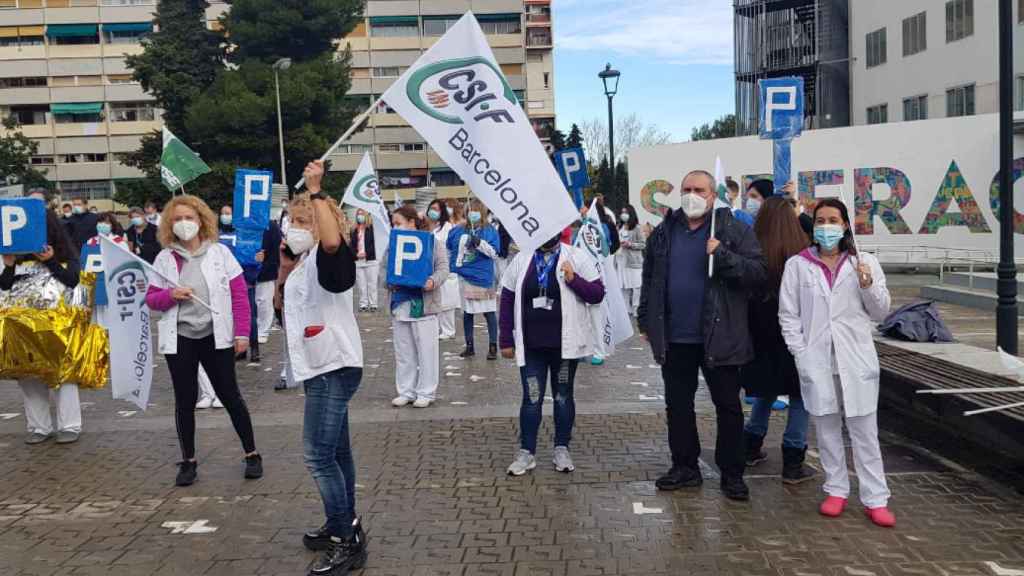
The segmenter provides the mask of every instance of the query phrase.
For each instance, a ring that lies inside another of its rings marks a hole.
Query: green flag
[[[186,184],[203,174],[210,172],[210,168],[190,149],[164,126],[163,131],[163,149],[161,159],[161,178],[164,185],[172,192],[176,192]]]

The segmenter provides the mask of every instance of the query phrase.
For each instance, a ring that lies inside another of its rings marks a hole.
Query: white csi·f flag
[[[342,199],[342,204],[347,204],[366,211],[373,218],[375,250],[380,254],[388,247],[391,227],[388,212],[381,196],[379,184],[369,152],[367,152],[362,159]]]
[[[598,216],[600,210],[595,199],[591,205],[574,241],[574,245],[592,258],[600,273],[602,282],[605,288],[605,297],[600,305],[602,310],[600,314],[592,314],[595,330],[598,337],[603,339],[608,354],[613,353],[615,346],[633,336],[633,328],[621,287],[620,279],[608,259],[608,241]]]
[[[574,204],[547,156],[513,90],[500,70],[484,34],[472,13],[468,12],[404,74],[383,94],[382,99],[408,122],[467,184],[505,226],[522,251],[529,253],[556,235],[579,217]]]
[[[108,304],[106,319],[110,345],[110,373],[113,398],[126,400],[146,411],[151,388],[154,348],[151,335],[151,317],[145,299],[148,283],[146,271],[146,263],[125,249],[115,244],[104,235],[100,235],[101,252],[105,275]]]

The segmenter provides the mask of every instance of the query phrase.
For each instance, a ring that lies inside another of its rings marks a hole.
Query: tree
[[[576,123],[573,122],[570,133],[566,142],[566,147],[571,148],[577,148],[583,146],[583,136],[579,127]]]
[[[235,48],[228,56],[233,63],[255,60],[270,64],[280,58],[290,58],[298,62],[318,59],[326,53],[334,53],[336,40],[345,36],[363,19],[364,0],[236,0],[230,10],[221,17],[222,24]]]
[[[707,140],[736,137],[736,118],[734,114],[728,114],[717,119],[711,124],[704,124],[698,127],[693,128],[691,135],[691,141]]]
[[[616,161],[622,161],[630,151],[636,148],[671,143],[671,135],[659,129],[654,125],[644,124],[637,115],[634,113],[617,120],[615,124],[615,145]],[[607,125],[597,118],[583,123],[581,130],[582,142],[589,160],[594,161],[598,158],[604,158],[608,156],[608,136]]]
[[[561,150],[566,147],[565,138],[564,133],[557,129],[552,131],[550,142],[554,151]]]
[[[26,190],[37,187],[52,188],[44,173],[34,168],[30,163],[31,157],[37,154],[39,143],[27,137],[18,129],[19,125],[15,117],[11,116],[4,119],[2,125],[7,134],[0,136],[0,186],[22,184]]]

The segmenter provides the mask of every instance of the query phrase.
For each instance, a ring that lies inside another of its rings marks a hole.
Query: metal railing
[[[986,250],[948,247],[893,245],[879,244],[858,244],[858,249],[872,254],[883,264],[912,266],[919,265],[938,265],[940,282],[944,282],[947,273],[952,273],[957,269],[966,269],[968,274],[968,288],[974,289],[975,273],[980,270],[993,271],[999,261],[998,250]],[[1024,257],[1014,259],[1017,265],[1024,266]]]

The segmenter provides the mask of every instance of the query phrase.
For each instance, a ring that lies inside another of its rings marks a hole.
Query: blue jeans
[[[464,335],[467,348],[471,350],[475,350],[474,339],[474,314],[463,313]],[[489,344],[496,345],[497,341],[497,318],[495,312],[488,312],[483,314],[486,320],[489,340]]]
[[[801,398],[795,397],[790,397],[787,419],[787,423],[783,438],[783,447],[790,448],[804,449],[807,445],[807,433],[809,421],[809,415],[805,408]],[[778,397],[755,398],[750,417],[745,426],[745,432],[762,438],[767,434],[770,415],[772,410],[772,406]]]
[[[355,469],[349,436],[348,403],[360,386],[362,368],[343,368],[316,377],[304,382],[306,398],[303,432],[304,462],[316,482],[323,502],[327,519],[327,530],[330,535],[342,538],[350,538],[355,517]]]
[[[526,363],[520,370],[523,389],[523,397],[520,412],[521,448],[528,451],[532,454],[536,453],[537,437],[542,417],[542,407],[549,378],[551,382],[554,411],[555,432],[554,445],[569,447],[575,418],[575,403],[573,389],[578,360],[563,360],[559,349],[526,349],[525,354]]]

